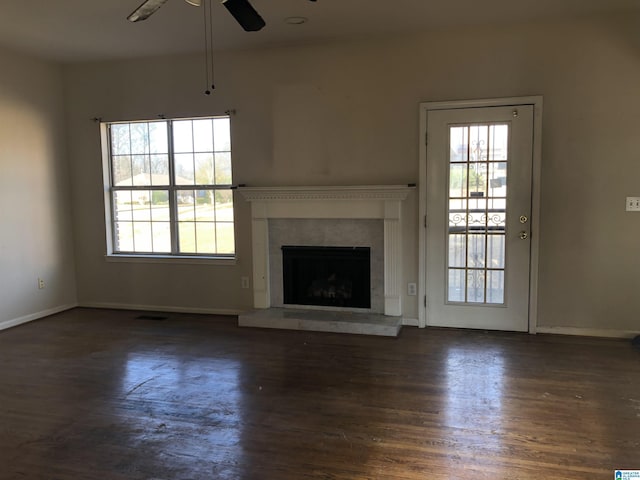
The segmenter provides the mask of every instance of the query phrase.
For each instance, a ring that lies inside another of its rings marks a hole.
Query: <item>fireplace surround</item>
[[[269,223],[274,219],[317,219],[321,220],[376,219],[381,220],[383,225],[383,273],[379,287],[382,293],[382,313],[389,316],[402,316],[402,231],[401,227],[402,203],[415,187],[403,185],[383,186],[335,186],[331,187],[311,186],[276,187],[242,187],[237,190],[247,201],[251,202],[252,222],[253,282],[254,309],[264,309],[272,307],[271,264],[269,238]]]
[[[270,307],[285,308],[293,308],[284,298],[283,246],[334,247],[368,248],[370,253],[370,292],[371,302],[370,307],[365,308],[326,305],[322,306],[306,305],[304,309],[343,310],[383,314],[384,310],[384,225],[382,219],[333,219],[311,218],[302,219],[282,218],[270,218],[268,223]]]

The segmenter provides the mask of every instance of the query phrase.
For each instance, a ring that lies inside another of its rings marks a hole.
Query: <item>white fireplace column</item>
[[[386,200],[385,205],[384,228],[384,275],[385,315],[396,316],[402,315],[402,243],[401,220],[401,202],[398,200]]]
[[[384,314],[391,316],[402,316],[402,230],[401,226],[402,202],[415,187],[403,186],[355,186],[323,187],[243,187],[238,189],[247,201],[251,201],[252,221],[253,276],[254,308],[263,309],[271,307],[269,252],[269,218],[312,219],[383,219],[384,226]]]

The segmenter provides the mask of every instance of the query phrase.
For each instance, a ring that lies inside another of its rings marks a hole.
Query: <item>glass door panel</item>
[[[506,254],[505,242],[507,207],[507,172],[508,168],[509,124],[486,124],[457,125],[449,127],[449,180],[448,215],[449,220],[446,251],[448,252],[447,299],[449,303],[501,305],[505,304],[505,282]]]

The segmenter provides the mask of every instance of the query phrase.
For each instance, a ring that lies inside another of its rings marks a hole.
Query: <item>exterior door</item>
[[[426,242],[426,320],[428,325],[437,326],[516,331],[527,331],[529,326],[530,238],[534,108],[531,104],[517,106],[432,110],[427,113]]]

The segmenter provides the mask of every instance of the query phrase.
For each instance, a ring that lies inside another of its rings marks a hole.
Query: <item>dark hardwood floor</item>
[[[404,328],[398,339],[276,330],[239,329],[233,317],[169,314],[166,320],[136,319],[140,312],[76,309],[0,333],[0,479],[393,479],[414,480],[463,479],[613,479],[615,469],[640,469],[640,353],[626,341],[470,331]]]

